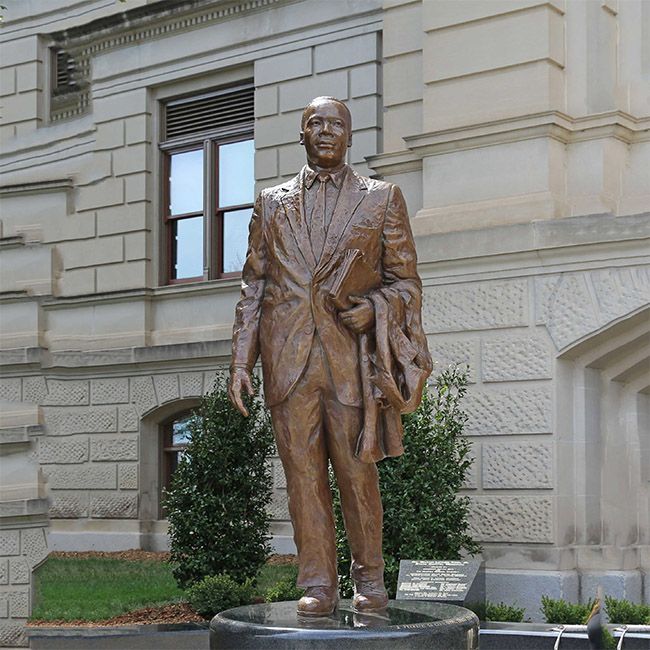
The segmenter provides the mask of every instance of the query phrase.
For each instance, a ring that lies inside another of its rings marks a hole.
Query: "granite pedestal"
[[[479,629],[478,619],[471,611],[457,606],[439,603],[406,601],[390,601],[387,610],[373,614],[356,614],[351,607],[351,601],[343,600],[333,616],[312,618],[297,616],[295,601],[239,607],[222,612],[213,618],[210,627],[210,650],[250,650],[254,649],[311,650],[329,649],[416,650],[426,648],[430,650],[474,650],[478,649]]]

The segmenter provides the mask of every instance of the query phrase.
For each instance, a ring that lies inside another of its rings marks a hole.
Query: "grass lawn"
[[[177,586],[169,563],[157,561],[131,561],[108,558],[73,558],[51,557],[35,572],[35,602],[31,619],[35,620],[90,621],[100,621],[141,608],[161,605],[184,600],[183,591]],[[268,588],[283,578],[295,575],[296,568],[288,565],[267,565],[260,571],[256,592],[262,597]]]

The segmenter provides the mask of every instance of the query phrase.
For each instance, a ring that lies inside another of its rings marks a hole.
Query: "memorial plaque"
[[[406,600],[429,600],[456,603],[464,603],[481,565],[481,560],[441,561],[411,560],[401,560],[400,565],[397,590],[397,599]]]

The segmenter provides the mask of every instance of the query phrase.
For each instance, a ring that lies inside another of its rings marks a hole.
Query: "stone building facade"
[[[465,404],[475,460],[466,491],[472,497],[472,534],[484,544],[488,598],[523,604],[535,619],[541,594],[584,600],[602,583],[610,594],[650,602],[650,94],[650,5],[640,0],[464,0],[221,0],[8,2],[0,38],[1,154],[0,322],[2,435],[12,453],[3,454],[2,500],[10,504],[49,503],[49,547],[64,549],[164,548],[166,525],[159,500],[170,424],[196,405],[220,366],[228,366],[233,313],[240,282],[224,261],[231,252],[225,211],[203,218],[203,276],[179,283],[181,232],[174,209],[168,210],[168,178],[174,194],[174,154],[183,154],[183,138],[169,139],[172,107],[199,106],[205,97],[253,97],[255,114],[205,140],[205,162],[223,145],[253,134],[255,191],[292,177],[305,161],[297,136],[301,110],[315,94],[331,94],[347,102],[355,128],[349,160],[357,171],[400,184],[408,201],[424,287],[424,322],[435,361],[468,363],[472,384]],[[280,551],[292,548],[282,469],[275,459],[274,540]],[[206,206],[216,191],[206,162]],[[0,604],[7,590],[0,559]],[[2,548],[17,536],[0,530]],[[19,610],[0,610],[19,620]]]

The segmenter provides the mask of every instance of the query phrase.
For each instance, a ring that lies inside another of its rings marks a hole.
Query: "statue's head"
[[[352,133],[351,128],[351,115],[346,105],[339,100],[332,97],[322,96],[314,99],[307,105],[302,114],[300,137],[300,143],[305,147],[308,161],[313,166],[327,169],[336,167],[344,161],[347,148],[351,146]]]

